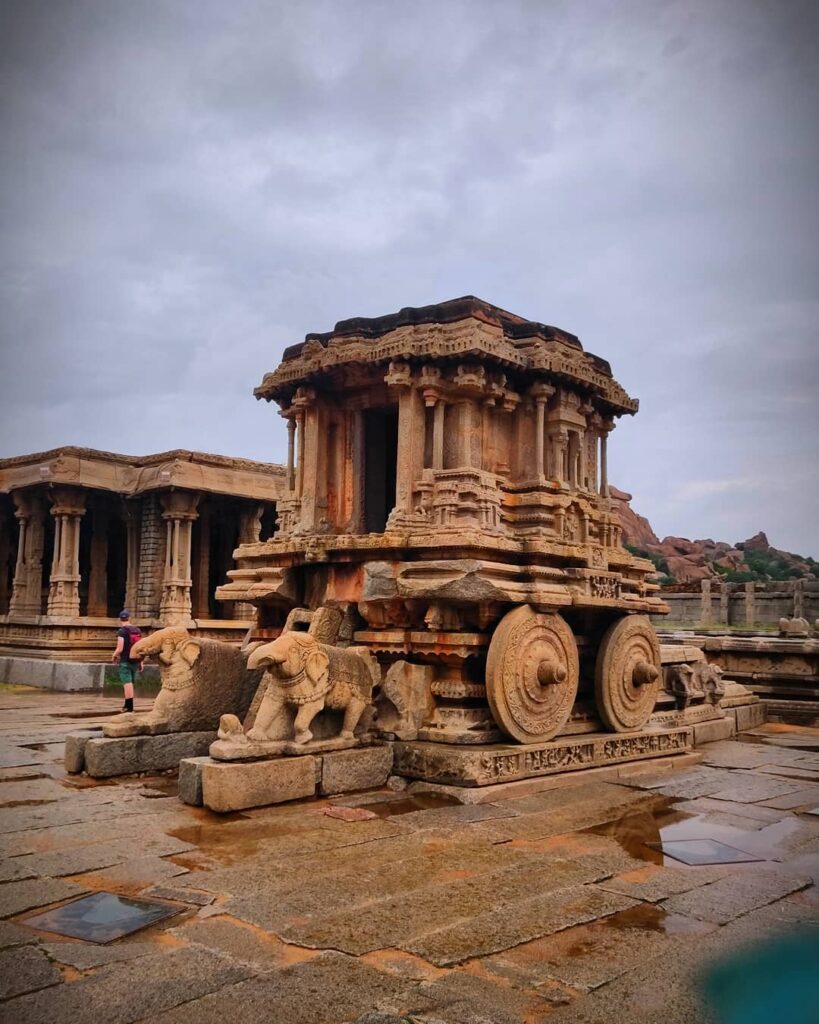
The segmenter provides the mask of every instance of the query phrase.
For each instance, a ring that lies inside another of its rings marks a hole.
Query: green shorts
[[[121,684],[135,684],[138,666],[138,662],[123,661],[119,663],[119,676]]]

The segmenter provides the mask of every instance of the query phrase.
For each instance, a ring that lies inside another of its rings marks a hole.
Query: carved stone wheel
[[[639,730],[644,726],[653,710],[660,685],[661,665],[659,644],[655,631],[647,617],[636,615],[626,615],[611,625],[604,635],[597,654],[595,673],[595,692],[598,712],[605,726],[616,732]]]
[[[552,738],[568,720],[577,692],[579,677],[579,661],[576,643],[571,629],[560,615],[537,613],[527,604],[508,613],[498,625],[491,640],[487,656],[486,681],[487,696],[495,721],[511,737],[525,743],[540,742]]]

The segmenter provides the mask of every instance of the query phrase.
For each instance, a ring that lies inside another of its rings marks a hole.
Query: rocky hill
[[[809,557],[805,557],[771,547],[765,534],[761,532],[745,541],[731,543],[709,539],[695,540],[670,536],[659,539],[647,519],[634,511],[630,506],[631,495],[610,486],[610,494],[616,502],[622,526],[624,544],[634,553],[648,558],[656,565],[659,581],[665,584],[683,583],[722,576],[731,582],[744,582],[800,578],[819,578],[819,562]]]

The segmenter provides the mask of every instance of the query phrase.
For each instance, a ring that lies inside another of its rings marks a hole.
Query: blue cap
[[[130,618],[130,613],[126,610],[124,610],[119,613],[119,619],[122,620],[126,620]]]

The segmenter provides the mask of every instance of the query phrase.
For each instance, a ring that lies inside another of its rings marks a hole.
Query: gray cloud
[[[74,442],[136,453],[179,445],[267,459],[283,456],[284,431],[273,409],[254,402],[249,392],[287,345],[350,315],[372,315],[468,293],[577,333],[589,350],[603,354],[642,409],[613,435],[611,475],[662,533],[740,539],[764,527],[774,544],[817,555],[817,344],[819,203],[816,196],[817,7],[797,0],[719,0],[562,3],[286,2],[7,0],[0,10],[2,132],[2,320],[0,324],[0,455]]]

